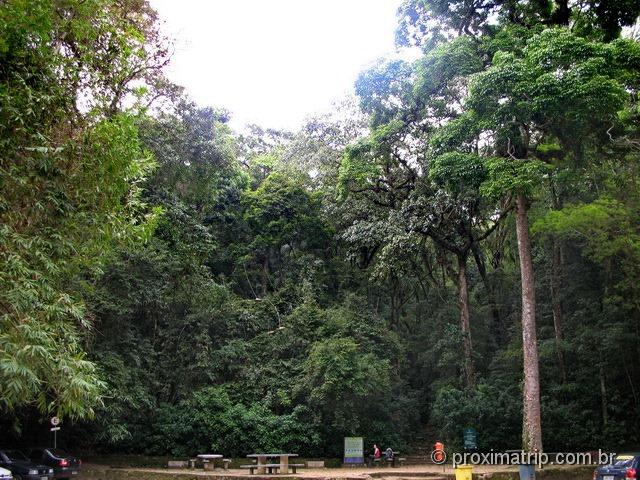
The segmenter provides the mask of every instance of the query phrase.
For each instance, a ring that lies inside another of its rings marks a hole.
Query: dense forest
[[[230,129],[228,111],[198,105],[163,76],[172,48],[147,0],[7,0],[0,2],[0,420],[6,438],[26,443],[46,434],[50,415],[63,416],[66,445],[99,451],[181,455],[213,450],[237,456],[259,449],[280,449],[310,456],[341,456],[343,436],[356,435],[404,450],[438,439],[460,448],[463,427],[476,427],[480,449],[543,448],[547,451],[632,448],[640,445],[640,50],[637,22],[640,4],[633,0],[405,0],[398,13],[397,46],[421,50],[418,60],[384,59],[360,74],[353,97],[336,104],[331,114],[312,117],[296,133],[253,126],[239,133]]]

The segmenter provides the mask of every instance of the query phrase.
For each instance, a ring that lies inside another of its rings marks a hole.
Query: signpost
[[[353,465],[356,464],[364,464],[363,441],[363,437],[344,437],[344,463]]]
[[[478,450],[477,441],[477,431],[473,428],[467,428],[463,430],[464,449],[468,451],[471,450]]]
[[[53,417],[52,417],[50,421],[52,428],[49,429],[54,433],[54,448],[57,448],[57,432],[62,428],[58,425],[61,423],[59,417],[55,416]]]

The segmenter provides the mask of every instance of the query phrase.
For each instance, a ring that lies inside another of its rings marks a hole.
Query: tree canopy
[[[343,437],[355,435],[405,451],[441,439],[459,449],[464,427],[477,428],[481,449],[622,449],[637,446],[640,421],[640,287],[640,133],[639,126],[640,44],[624,30],[638,20],[640,8],[634,1],[473,1],[405,0],[398,13],[397,44],[421,49],[417,61],[382,60],[361,73],[355,85],[356,97],[335,106],[333,114],[311,118],[296,133],[252,125],[240,134],[231,129],[227,110],[198,105],[162,75],[171,46],[160,33],[157,15],[145,0],[9,0],[0,4],[0,424],[19,442],[28,443],[42,435],[42,418],[54,414],[67,418],[68,445],[113,452],[184,455],[211,449],[238,456],[257,449],[293,450],[307,456],[341,456]]]

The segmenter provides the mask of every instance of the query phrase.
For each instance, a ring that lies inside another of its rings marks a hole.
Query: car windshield
[[[633,458],[635,457],[626,455],[624,456],[620,456],[616,457],[613,463],[613,466],[619,468],[623,468],[630,467],[632,466]]]
[[[11,460],[13,461],[18,460],[28,460],[28,458],[21,452],[17,450],[6,450],[8,451],[4,451],[5,455]]]
[[[49,449],[49,452],[53,455],[57,457],[63,457],[67,456],[67,452],[61,449]]]

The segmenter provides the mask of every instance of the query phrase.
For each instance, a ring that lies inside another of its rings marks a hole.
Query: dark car
[[[51,467],[32,462],[21,452],[17,450],[0,450],[0,466],[11,471],[15,480],[51,480],[53,477],[53,470]]]
[[[640,454],[618,454],[611,464],[601,466],[594,471],[593,480],[636,480],[639,473]]]
[[[62,449],[56,448],[41,447],[35,448],[29,450],[28,455],[31,460],[38,463],[52,467],[54,471],[54,477],[57,479],[68,479],[78,475],[80,470],[81,462],[79,458],[72,456]]]

